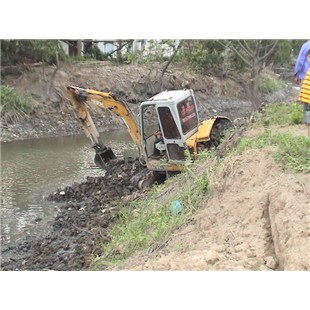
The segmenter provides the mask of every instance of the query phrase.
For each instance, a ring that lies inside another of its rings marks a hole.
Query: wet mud
[[[145,175],[145,168],[136,160],[115,159],[109,162],[109,172],[97,177],[87,177],[86,181],[80,184],[76,183],[50,194],[46,199],[54,201],[61,202],[58,212],[50,226],[47,235],[39,237],[28,236],[18,244],[12,245],[5,245],[1,240],[1,270],[72,270],[85,270],[89,267],[92,257],[102,254],[100,243],[109,242],[108,227],[117,220],[118,216],[120,203],[125,204],[139,196],[147,189],[140,190],[137,185],[137,175]]]

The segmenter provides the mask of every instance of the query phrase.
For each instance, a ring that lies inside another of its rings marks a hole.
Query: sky
[[[248,39],[309,39],[309,32],[305,21],[305,26],[302,19],[306,16],[303,12],[309,12],[310,6],[310,1],[298,0],[298,6],[277,1],[265,0],[256,1],[236,0],[212,0],[170,1],[166,0],[148,1],[137,0],[125,1],[94,1],[86,2],[68,1],[38,2],[33,0],[23,1],[9,0],[1,3],[0,34],[0,39],[63,39],[67,38],[78,39],[86,38],[121,39],[127,38],[148,39]]]

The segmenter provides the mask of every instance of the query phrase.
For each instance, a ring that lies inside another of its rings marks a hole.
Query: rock
[[[272,256],[269,256],[265,258],[265,263],[268,268],[275,270],[278,265],[278,263],[276,259]]]
[[[65,191],[61,191],[59,194],[59,195],[64,196],[65,195]]]

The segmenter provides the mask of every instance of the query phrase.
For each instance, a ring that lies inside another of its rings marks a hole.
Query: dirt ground
[[[238,157],[229,157],[222,170],[212,181],[212,198],[203,202],[190,224],[175,232],[163,248],[151,254],[139,253],[125,263],[124,269],[129,270],[310,270],[309,212],[310,202],[309,174],[293,174],[285,172],[269,155],[269,149],[261,151],[249,151]],[[87,270],[92,256],[101,255],[99,243],[109,241],[107,228],[118,219],[114,204],[121,200],[127,202],[143,194],[132,182],[132,177],[142,169],[137,164],[126,162],[122,160],[113,164],[114,176],[89,177],[86,182],[61,189],[51,194],[50,199],[62,201],[63,205],[51,226],[49,235],[34,239],[30,237],[17,245],[1,246],[1,270]],[[77,131],[77,119],[65,93],[65,87],[72,84],[101,90],[110,90],[122,100],[126,101],[136,114],[140,102],[160,91],[161,84],[159,67],[112,66],[105,63],[80,63],[60,67],[51,81],[55,68],[36,68],[18,77],[8,76],[3,79],[9,85],[15,87],[18,93],[32,96],[35,106],[34,117],[18,124],[1,124],[1,142],[37,137],[74,134],[81,133],[81,127]],[[250,104],[241,85],[233,80],[223,80],[185,73],[178,69],[169,71],[164,80],[164,88],[175,89],[189,83],[194,90],[201,116],[226,115],[237,121],[250,114]],[[120,126],[121,121],[106,112],[94,119],[103,131]],[[265,97],[266,102],[273,101],[293,102],[296,96],[289,85],[284,91]],[[306,134],[305,128],[301,125],[287,129],[295,134]],[[202,165],[199,170],[208,169]]]
[[[213,179],[212,198],[202,203],[201,207],[189,225],[175,232],[164,248],[151,254],[141,253],[125,262],[124,270],[231,270],[237,271],[250,270],[310,270],[310,176],[303,174],[292,174],[285,172],[271,157],[268,148],[262,151],[250,150],[240,156],[228,158],[221,172]],[[202,165],[199,169],[205,169]]]

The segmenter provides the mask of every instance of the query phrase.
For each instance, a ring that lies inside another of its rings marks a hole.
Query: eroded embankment
[[[222,169],[212,180],[212,197],[207,201],[201,201],[201,208],[187,227],[181,229],[174,234],[165,248],[150,255],[142,253],[128,260],[124,265],[124,269],[135,270],[309,270],[310,266],[309,193],[309,175],[301,174],[291,174],[286,172],[270,157],[269,150],[250,150],[237,157],[228,157]],[[206,167],[200,166],[199,169],[209,169]]]

